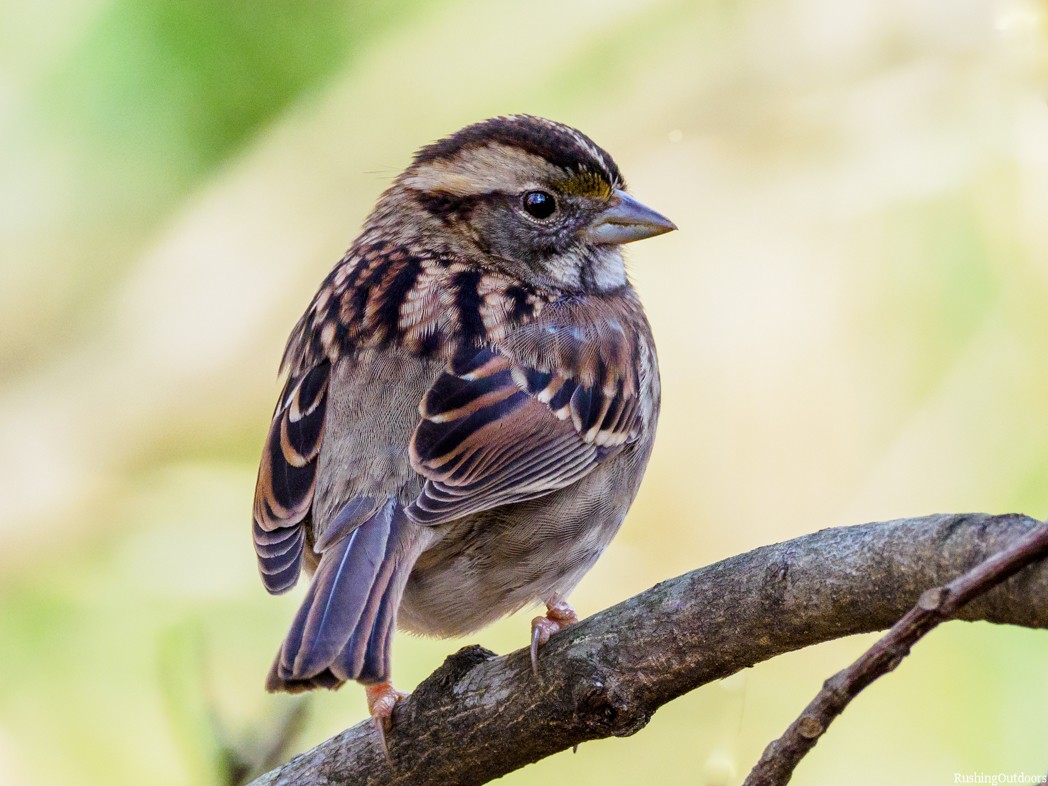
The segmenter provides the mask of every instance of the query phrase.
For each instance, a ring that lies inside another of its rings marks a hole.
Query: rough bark
[[[479,647],[468,647],[453,655],[397,707],[388,741],[392,764],[386,761],[370,723],[360,723],[252,782],[257,786],[331,784],[480,784],[582,742],[609,736],[627,736],[641,730],[661,705],[694,689],[782,653],[832,639],[889,628],[915,604],[926,589],[944,585],[1027,534],[1039,523],[1022,515],[950,514],[825,530],[779,544],[763,547],[664,582],[553,637],[541,652],[539,680],[532,673],[526,648],[501,657]],[[1048,565],[1040,561],[959,610],[956,617],[1048,629]]]

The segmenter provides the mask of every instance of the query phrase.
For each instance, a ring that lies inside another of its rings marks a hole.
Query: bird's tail
[[[322,687],[335,689],[348,680],[376,683],[388,681],[390,672],[390,647],[397,612],[408,576],[420,550],[418,546],[422,528],[407,518],[399,504],[391,499],[359,526],[335,542],[325,545],[308,591],[268,676],[266,686],[269,691],[297,692]]]

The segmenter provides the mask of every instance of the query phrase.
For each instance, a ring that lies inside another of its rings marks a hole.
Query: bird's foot
[[[572,606],[559,598],[555,598],[547,602],[547,611],[545,616],[537,617],[532,620],[532,634],[530,650],[532,669],[534,674],[538,677],[538,654],[540,646],[546,644],[552,634],[564,629],[578,622],[578,618]]]
[[[386,740],[386,733],[392,728],[392,713],[397,702],[407,697],[409,694],[395,690],[389,681],[372,685],[365,685],[365,689],[369,713],[371,714],[381,747],[387,761],[392,762]]]

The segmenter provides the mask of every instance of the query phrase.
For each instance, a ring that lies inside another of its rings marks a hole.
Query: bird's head
[[[393,191],[400,206],[417,210],[427,241],[447,240],[450,246],[475,258],[478,253],[488,263],[529,283],[569,292],[611,291],[627,283],[619,245],[674,230],[674,223],[627,195],[623,178],[611,157],[582,133],[564,125],[533,116],[521,115],[482,120],[420,150],[409,168],[398,179]]]

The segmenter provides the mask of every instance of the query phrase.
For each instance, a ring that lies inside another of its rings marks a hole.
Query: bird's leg
[[[371,715],[384,753],[387,760],[392,763],[385,736],[391,727],[393,710],[397,702],[410,695],[394,689],[390,681],[380,683],[365,685],[368,708]]]
[[[534,618],[531,623],[532,633],[530,652],[533,673],[538,677],[538,653],[540,646],[548,642],[551,635],[578,622],[578,618],[572,606],[555,595],[546,602],[547,610],[546,615]]]

